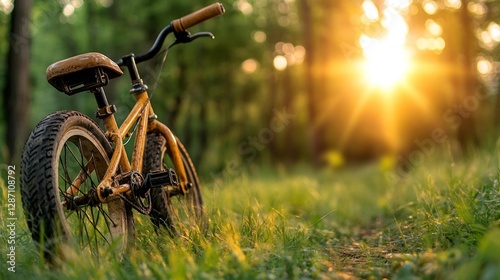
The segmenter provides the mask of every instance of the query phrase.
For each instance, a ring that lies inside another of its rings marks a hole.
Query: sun
[[[363,18],[368,24],[375,23],[382,25],[384,31],[372,38],[366,34],[362,34],[359,39],[360,44],[365,58],[363,65],[364,74],[368,83],[372,86],[383,89],[387,92],[396,85],[404,80],[409,69],[410,63],[409,53],[405,47],[407,37],[409,30],[408,24],[404,16],[407,12],[410,1],[392,1],[386,0],[378,7],[374,4],[372,0],[364,0],[363,5],[364,14]]]
[[[410,64],[409,53],[404,47],[404,46],[388,39],[370,39],[372,42],[362,50],[364,50],[365,60],[363,64],[364,72],[366,80],[371,86],[385,90],[389,90],[405,79],[409,69]]]

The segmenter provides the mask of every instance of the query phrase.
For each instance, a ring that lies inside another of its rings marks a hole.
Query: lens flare
[[[410,64],[409,53],[405,47],[406,39],[409,29],[406,21],[402,14],[405,10],[404,7],[394,6],[390,1],[385,3],[385,8],[383,9],[381,23],[386,32],[385,37],[370,37],[364,34],[360,37],[360,44],[362,48],[365,59],[364,68],[367,80],[371,85],[385,89],[389,89],[405,78]]]
[[[363,49],[366,58],[365,65],[365,72],[369,83],[375,86],[385,89],[389,89],[395,85],[405,77],[409,67],[409,54],[403,46],[387,39],[370,39],[371,43]]]

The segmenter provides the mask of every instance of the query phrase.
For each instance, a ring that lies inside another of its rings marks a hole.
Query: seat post
[[[97,103],[98,107],[98,109],[96,113],[97,118],[103,119],[104,118],[115,113],[116,111],[116,106],[114,105],[109,105],[105,92],[103,87],[99,87],[91,90],[92,94],[93,93]]]
[[[103,87],[99,87],[90,91],[93,93],[97,103],[99,109],[107,106],[109,106],[109,104]]]

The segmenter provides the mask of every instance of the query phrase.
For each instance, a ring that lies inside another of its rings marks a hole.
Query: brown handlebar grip
[[[224,14],[225,10],[221,3],[214,3],[190,14],[178,19],[171,21],[175,32],[181,32],[186,30],[186,29],[211,18],[219,15]]]

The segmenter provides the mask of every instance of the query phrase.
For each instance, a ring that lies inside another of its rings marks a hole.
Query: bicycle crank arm
[[[162,188],[170,186],[174,188],[166,188],[166,190],[170,196],[172,196],[180,194],[184,194],[180,186],[179,180],[177,175],[174,169],[170,168],[164,171],[158,171],[149,173],[146,177],[143,184],[140,188],[136,193],[142,197],[151,189]],[[187,188],[189,189],[191,184],[189,182]]]
[[[125,193],[131,190],[131,188],[129,184],[124,184],[116,187],[103,187],[100,192],[100,197],[101,202],[108,202],[110,197],[113,197],[119,194]]]

